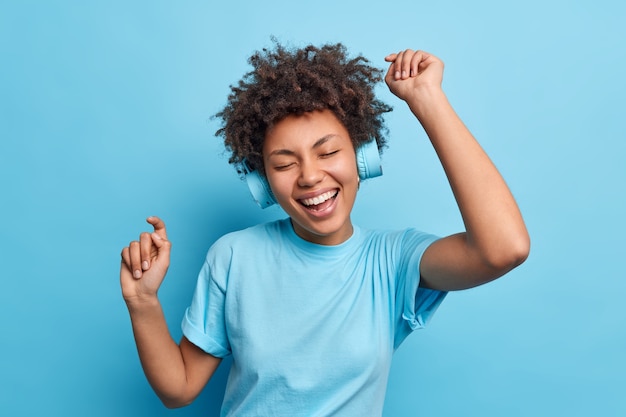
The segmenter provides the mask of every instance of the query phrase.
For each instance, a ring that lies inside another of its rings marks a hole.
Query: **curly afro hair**
[[[350,59],[343,44],[329,44],[318,47],[311,45],[298,49],[289,49],[274,40],[274,50],[256,51],[248,60],[254,69],[245,74],[236,87],[232,85],[226,106],[214,116],[222,120],[222,126],[215,135],[223,138],[226,149],[230,154],[229,163],[234,164],[240,172],[244,162],[252,169],[257,170],[264,175],[262,149],[266,131],[279,121],[290,115],[298,115],[308,112],[327,109],[331,110],[346,128],[356,149],[365,142],[375,139],[380,153],[386,144],[383,114],[393,109],[374,97],[374,85],[382,80],[382,71],[370,65],[368,60],[361,55]]]

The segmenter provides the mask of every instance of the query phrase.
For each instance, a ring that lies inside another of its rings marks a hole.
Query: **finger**
[[[393,53],[388,55],[383,59],[387,62],[393,62],[397,58],[397,54],[395,53]]]
[[[130,268],[133,274],[134,278],[138,279],[142,277],[141,260],[141,250],[139,241],[134,241],[129,244],[130,264]]]
[[[129,249],[128,247],[124,247],[121,253],[121,261],[124,266],[128,269],[130,270],[130,258]]]
[[[413,76],[416,76],[427,67],[427,62],[430,58],[429,54],[423,51],[416,51],[416,52],[411,61],[411,69],[413,73]]]
[[[416,53],[411,49],[406,49],[402,55],[402,61],[398,64],[400,64],[401,79],[405,79],[409,78],[411,71],[411,65],[412,59]]]
[[[153,226],[154,230],[162,239],[167,240],[167,237],[166,228],[164,223],[159,217],[153,216],[147,218],[147,222],[151,224]]]
[[[419,67],[420,63],[424,60],[424,53],[421,51],[416,51],[412,58],[411,57],[410,66],[410,76],[413,77],[417,76],[419,72],[420,68]]]
[[[396,54],[392,54],[392,55],[388,55],[385,59],[386,61],[390,62],[390,64],[385,75],[385,81],[388,83],[394,81],[394,62],[395,60]],[[394,59],[388,60],[387,58],[391,57],[392,56],[394,57]]]
[[[140,234],[140,245],[141,267],[144,272],[150,268],[150,264],[152,253],[152,240],[150,234],[146,232]]]
[[[394,80],[400,80],[402,76],[402,63],[404,55],[404,51],[400,51],[397,55],[395,61],[394,59],[393,68]]]

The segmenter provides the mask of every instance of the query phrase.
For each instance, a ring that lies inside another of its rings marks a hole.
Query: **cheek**
[[[357,166],[356,165],[356,160],[353,158],[346,158],[343,160],[338,162],[330,171],[335,178],[342,183],[347,186],[354,183],[355,185],[358,184],[359,179]]]
[[[279,175],[271,178],[267,178],[268,182],[273,193],[276,198],[279,202],[285,198],[285,196],[291,195],[293,182],[285,175]]]

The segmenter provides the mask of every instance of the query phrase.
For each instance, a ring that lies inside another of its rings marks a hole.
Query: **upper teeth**
[[[336,191],[329,191],[312,198],[309,198],[301,200],[303,204],[307,206],[316,205],[320,204],[335,196],[336,195]]]

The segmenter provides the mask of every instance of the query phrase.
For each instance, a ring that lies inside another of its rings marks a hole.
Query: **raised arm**
[[[192,402],[209,380],[220,363],[220,359],[206,353],[183,337],[179,345],[171,338],[157,294],[169,266],[170,254],[170,246],[163,221],[156,217],[151,217],[146,220],[154,227],[154,233],[141,233],[139,241],[134,241],[122,250],[122,259],[120,271],[120,279],[123,295],[129,311],[134,335],[141,363],[147,378],[154,390],[165,405],[170,408],[185,406]]]
[[[506,183],[487,155],[454,111],[442,89],[443,63],[436,57],[428,53],[408,49],[397,54],[391,54],[384,59],[391,64],[384,79],[392,92],[406,102],[425,130],[441,162],[460,210],[466,231],[443,238],[431,245],[424,254],[421,265],[421,285],[432,289],[453,290],[469,288],[488,282],[503,275],[523,262],[528,256],[530,244],[529,237],[519,209]]]

